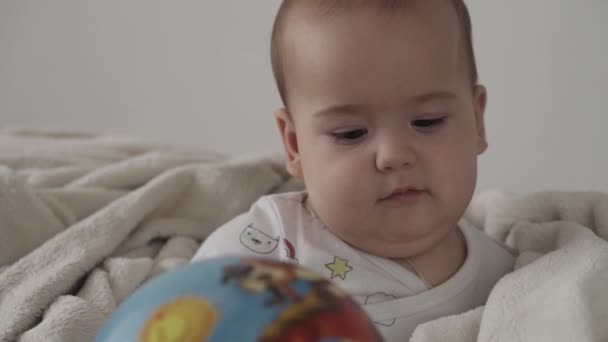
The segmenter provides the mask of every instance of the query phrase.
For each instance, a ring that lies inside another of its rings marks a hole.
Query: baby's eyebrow
[[[458,96],[454,93],[450,91],[436,91],[418,95],[413,97],[410,101],[415,104],[420,104],[432,101],[439,100],[453,100],[458,99]]]
[[[363,114],[368,111],[368,106],[361,104],[340,104],[338,105],[333,105],[326,108],[320,110],[314,113],[314,117],[318,118],[335,115],[359,115]]]
[[[332,105],[326,108],[320,110],[314,113],[314,118],[319,118],[337,115],[362,115],[370,112],[369,106],[362,104],[339,104],[335,105]],[[407,101],[409,104],[419,105],[433,101],[446,100],[455,100],[459,98],[454,92],[441,90],[439,91],[434,91],[414,96]]]

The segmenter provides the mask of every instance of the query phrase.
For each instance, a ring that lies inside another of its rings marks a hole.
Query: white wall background
[[[0,126],[35,126],[116,133],[181,144],[201,146],[233,155],[282,151],[271,113],[279,102],[271,76],[268,53],[268,38],[278,0],[262,1],[208,0],[204,1],[125,0],[1,0],[0,5]],[[481,159],[479,189],[494,188],[515,191],[530,191],[551,189],[608,191],[608,109],[608,0],[469,0],[474,25],[476,49],[481,78],[490,91],[487,119],[490,148]]]

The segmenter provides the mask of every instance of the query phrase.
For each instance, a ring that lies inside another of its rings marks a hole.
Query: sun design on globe
[[[156,309],[152,315],[146,322],[139,336],[139,342],[196,342],[205,341],[210,335],[218,321],[220,316],[218,310],[208,301],[200,297],[192,295],[180,297],[171,301]]]

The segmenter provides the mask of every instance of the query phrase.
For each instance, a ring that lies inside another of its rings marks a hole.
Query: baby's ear
[[[488,146],[486,135],[485,122],[484,118],[487,99],[487,91],[485,87],[481,85],[476,85],[474,93],[474,107],[475,111],[476,127],[478,146],[478,154],[485,152]]]
[[[290,114],[285,108],[280,108],[275,113],[275,117],[284,147],[287,159],[287,163],[286,167],[288,172],[293,176],[299,178],[303,178],[300,154],[295,127]]]

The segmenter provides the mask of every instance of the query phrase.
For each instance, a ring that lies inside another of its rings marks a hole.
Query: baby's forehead
[[[416,16],[416,10],[423,6],[448,6],[454,8],[454,2],[457,0],[284,0],[279,15],[279,16],[290,17],[290,19],[294,19],[303,17],[322,20],[360,10],[370,11],[374,11],[381,14],[391,15],[395,15],[406,12]]]
[[[341,20],[345,16],[358,12],[373,13],[392,19],[419,22],[414,18],[421,17],[428,19],[429,12],[439,21],[448,26],[450,31],[459,31],[466,35],[464,25],[458,15],[454,3],[463,0],[321,0],[285,0],[279,11],[273,32],[273,49],[280,50],[285,49],[286,44],[300,44],[297,40],[306,39],[306,34],[297,34],[309,28],[313,28],[318,32],[329,26],[323,24],[340,22],[346,25],[358,25],[356,14],[351,19]],[[285,55],[285,51],[277,51],[277,55]]]
[[[283,103],[287,105],[288,92],[286,83],[290,83],[286,74],[291,73],[295,60],[301,60],[302,47],[311,44],[311,39],[327,39],[337,32],[361,31],[360,25],[371,25],[368,21],[360,22],[361,18],[377,14],[387,18],[375,17],[380,19],[379,23],[388,22],[398,23],[395,29],[411,30],[412,25],[434,26],[439,32],[459,33],[460,37],[450,38],[454,43],[462,62],[466,63],[473,85],[477,82],[476,64],[470,41],[470,21],[466,7],[461,0],[284,0],[276,17],[272,35],[271,48],[272,68]],[[374,31],[373,23],[363,34]],[[408,29],[401,24],[410,25]],[[327,47],[331,48],[332,44],[328,43]]]
[[[280,16],[284,17],[279,28],[283,31],[287,31],[287,28],[292,24],[305,21],[308,22],[320,22],[333,19],[338,16],[347,14],[357,10],[376,11],[376,12],[389,15],[398,13],[397,9],[403,8],[408,1],[368,0],[363,1],[359,0],[312,0],[308,1],[296,0],[286,0],[283,4]]]
[[[396,10],[402,8],[414,6],[416,2],[423,1],[435,1],[433,0],[362,0],[286,0],[282,3],[287,6],[293,6],[294,9],[306,9],[314,11],[318,13],[330,15],[346,11],[347,10],[357,8],[371,9]]]

